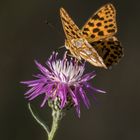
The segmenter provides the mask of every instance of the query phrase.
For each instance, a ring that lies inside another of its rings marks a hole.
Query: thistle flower
[[[47,67],[47,68],[43,66],[39,63],[36,60],[35,63],[40,71],[41,73],[34,76],[34,77],[38,79],[34,80],[21,82],[22,84],[26,84],[30,89],[25,93],[26,98],[30,99],[28,100],[30,101],[43,94],[44,95],[44,99],[41,104],[41,107],[43,107],[47,101],[54,101],[58,99],[59,99],[60,105],[60,109],[64,109],[68,104],[69,103],[69,99],[71,99],[71,101],[70,101],[76,109],[77,113],[80,118],[80,101],[82,100],[84,104],[88,109],[90,104],[90,103],[87,97],[87,94],[89,94],[85,92],[89,89],[90,89],[94,92],[106,93],[105,92],[105,91],[100,90],[93,87],[87,82],[92,79],[96,76],[95,72],[93,72],[83,75],[83,73],[85,69],[85,63],[80,63],[75,59],[71,58],[71,60],[67,60],[66,56],[66,52],[62,60],[61,59],[57,59],[58,53],[53,52],[52,54],[46,63]]]

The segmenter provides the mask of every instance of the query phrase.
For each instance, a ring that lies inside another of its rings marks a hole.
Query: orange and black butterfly
[[[60,9],[60,14],[63,27],[66,37],[65,43],[65,47],[71,52],[71,54],[79,60],[83,59],[88,62],[95,66],[99,67],[110,68],[113,64],[117,64],[119,62],[123,55],[123,49],[120,43],[116,37],[115,38],[116,31],[117,33],[116,16],[116,11],[113,5],[109,3],[100,8],[97,12],[92,15],[90,19],[86,22],[84,26],[80,30],[78,27],[63,8]]]

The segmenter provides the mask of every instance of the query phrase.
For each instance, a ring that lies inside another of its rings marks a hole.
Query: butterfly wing
[[[94,47],[93,48],[91,44],[90,44],[85,40],[83,45],[82,48],[78,48],[78,53],[80,56],[82,58],[93,65],[98,67],[102,67],[106,69],[107,69],[107,68],[102,58],[99,54]]]
[[[107,4],[102,7],[94,14],[91,17],[86,23],[83,27],[82,30],[83,33],[85,38],[89,41],[87,42],[92,42],[107,38],[112,36],[117,32],[116,19],[116,11],[113,5],[109,3],[110,4]]]
[[[105,64],[108,68],[110,68],[113,66],[111,65],[118,64],[120,60],[124,55],[123,53],[123,49],[121,45],[121,44],[116,37],[113,36],[113,37],[107,39],[94,42],[90,43],[95,49],[102,58]]]
[[[63,28],[67,39],[69,40],[74,39],[81,38],[81,31],[78,27],[70,17],[64,8],[60,8],[60,15],[62,23]]]
[[[64,8],[61,8],[60,10],[60,14],[63,27],[65,33],[67,40],[66,38],[65,44],[66,48],[68,48],[72,55],[78,59],[78,60],[82,60],[80,59],[82,58],[90,63],[95,66],[107,68],[106,67],[103,61],[103,60],[99,55],[95,49],[85,40],[84,42],[83,39],[83,35],[81,31],[70,17],[66,11],[65,12]],[[72,40],[75,41],[73,40],[77,41],[77,44],[83,44],[79,46],[81,47],[78,46],[80,45],[74,45],[72,42]]]

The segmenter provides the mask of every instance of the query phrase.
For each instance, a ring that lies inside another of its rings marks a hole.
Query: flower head
[[[38,79],[34,80],[21,82],[21,83],[25,84],[30,88],[25,94],[25,95],[29,100],[33,100],[34,99],[38,96],[43,94],[44,95],[44,99],[42,103],[41,102],[41,107],[43,107],[47,101],[54,101],[58,98],[60,103],[60,108],[63,109],[68,105],[69,99],[71,99],[71,102],[76,109],[79,117],[80,115],[80,100],[83,100],[83,102],[88,109],[90,104],[89,102],[86,91],[89,89],[93,90],[93,91],[105,93],[104,91],[95,88],[91,86],[88,82],[90,80],[94,78],[96,74],[93,72],[83,75],[83,73],[85,69],[85,64],[83,64],[79,63],[76,59],[71,58],[71,60],[67,60],[66,56],[66,52],[62,60],[61,59],[57,59],[58,53],[53,52],[48,61],[46,62],[47,68],[43,66],[39,63],[36,60],[35,63],[40,71],[41,73],[34,76],[34,77]]]

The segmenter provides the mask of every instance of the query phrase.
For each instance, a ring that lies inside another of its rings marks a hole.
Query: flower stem
[[[31,107],[30,103],[28,103],[28,108],[30,112],[33,117],[37,122],[37,123],[41,125],[47,134],[49,135],[49,128],[46,124],[45,126],[45,123],[40,120],[33,111]]]
[[[49,134],[48,135],[48,140],[53,140],[59,125],[61,118],[62,120],[63,114],[62,110],[57,110],[57,111],[52,109],[52,116],[53,118],[51,130]]]
[[[33,111],[31,107],[30,103],[28,103],[28,108],[30,112],[33,117],[38,123],[39,124],[41,125],[47,134],[48,136],[48,140],[53,140],[59,125],[60,121],[64,115],[63,111],[61,110],[54,110],[56,109],[52,108],[52,123],[51,130],[49,130],[49,128],[43,121],[42,123],[42,119],[41,121]]]

